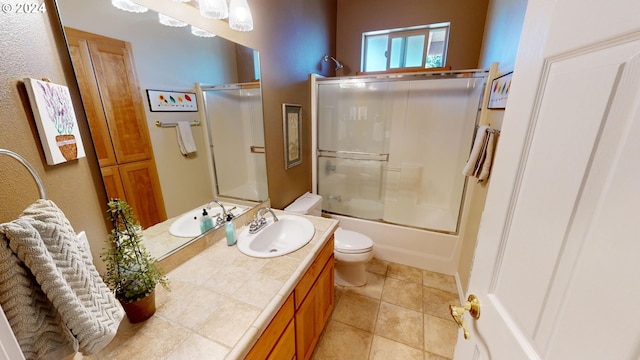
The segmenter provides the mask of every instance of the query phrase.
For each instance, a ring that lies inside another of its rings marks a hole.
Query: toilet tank
[[[322,196],[314,194],[307,192],[298,198],[293,202],[283,209],[286,211],[315,216],[321,216],[322,210]]]

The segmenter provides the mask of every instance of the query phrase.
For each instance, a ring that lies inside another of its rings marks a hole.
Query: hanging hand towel
[[[193,136],[192,134],[190,122],[186,121],[179,121],[177,127],[176,125],[178,142],[181,153],[186,156],[188,154],[196,152],[196,148]]]
[[[480,126],[477,132],[472,150],[468,160],[463,170],[463,175],[477,177],[479,182],[487,180],[490,173],[495,145],[496,133],[487,131],[490,129],[486,126]]]
[[[112,340],[124,315],[122,307],[101,278],[93,264],[92,258],[79,241],[71,225],[60,209],[51,200],[39,200],[30,206],[14,221],[0,225],[0,258],[13,260],[1,262],[0,291],[0,300],[23,351],[30,358],[51,358],[62,348],[71,348],[90,354],[100,351]],[[55,335],[52,331],[61,332],[63,333]]]
[[[475,176],[483,159],[483,150],[485,147],[488,133],[487,132],[488,126],[480,126],[477,131],[476,135],[470,156],[463,170],[463,175],[468,176]]]

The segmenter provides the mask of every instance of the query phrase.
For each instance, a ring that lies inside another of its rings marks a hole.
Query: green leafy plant
[[[165,274],[156,261],[148,252],[142,243],[142,228],[129,204],[123,200],[112,199],[108,204],[109,219],[112,225],[112,229],[106,240],[108,246],[101,255],[105,261],[107,270],[104,276],[104,281],[112,290],[120,301],[124,303],[134,302],[147,296],[153,292],[158,283],[168,290],[168,281]]]

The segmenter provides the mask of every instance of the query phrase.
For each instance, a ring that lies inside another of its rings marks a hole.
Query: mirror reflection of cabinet
[[[143,227],[148,227],[167,219],[141,97],[130,43],[70,28],[65,28],[70,51],[90,129],[108,197],[123,199],[131,205]]]

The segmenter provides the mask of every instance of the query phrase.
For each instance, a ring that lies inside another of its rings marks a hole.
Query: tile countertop
[[[305,216],[314,224],[315,234],[311,241],[298,251],[279,257],[264,259],[250,257],[243,254],[234,246],[227,246],[223,231],[215,231],[207,235],[213,244],[167,273],[172,286],[170,292],[160,287],[156,290],[156,315],[141,324],[130,324],[126,319],[122,321],[116,338],[100,353],[84,358],[93,359],[241,359],[247,354],[335,230],[338,225],[338,220],[309,216]],[[277,215],[287,213],[275,210]],[[238,228],[239,234],[244,228]]]

